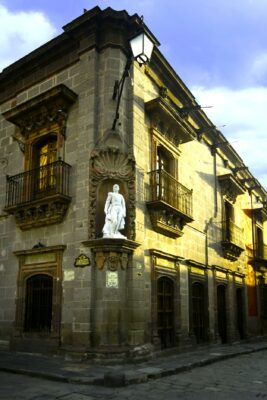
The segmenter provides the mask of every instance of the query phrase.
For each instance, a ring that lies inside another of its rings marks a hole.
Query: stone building
[[[89,357],[133,357],[171,346],[182,348],[202,343],[231,342],[266,333],[267,303],[267,255],[264,237],[264,226],[267,216],[267,193],[223,135],[208,118],[190,91],[160,52],[158,41],[138,15],[129,16],[127,12],[95,7],[63,27],[63,33],[3,70],[0,79],[0,345],[13,350],[80,353]],[[126,206],[124,237],[103,237],[105,201],[114,184],[119,184]],[[154,44],[151,60],[143,66],[132,58],[129,40],[141,29]]]

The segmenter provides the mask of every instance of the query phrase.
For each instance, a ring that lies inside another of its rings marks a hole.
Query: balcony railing
[[[260,243],[256,243],[255,246],[255,257],[259,259],[266,260],[267,260],[267,245]]]
[[[238,226],[228,219],[228,220],[223,221],[222,225],[223,227],[223,232],[222,230],[223,236],[223,242],[227,242],[232,243],[242,248],[244,247],[243,229],[242,229]]]
[[[49,196],[56,195],[69,196],[69,185],[70,165],[61,160],[57,161],[32,170],[12,176],[7,176],[7,182],[6,203],[5,208],[8,209],[28,204],[29,203],[46,198]]]
[[[149,189],[150,193],[149,200],[151,202],[161,201],[172,207],[180,212],[185,215],[192,217],[192,190],[188,189],[180,183],[171,175],[167,172],[163,170],[154,170],[149,173],[150,177],[150,183],[151,185]]]

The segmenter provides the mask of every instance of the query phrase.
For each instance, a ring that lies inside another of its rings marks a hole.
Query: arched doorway
[[[237,288],[236,291],[236,305],[237,329],[239,336],[240,339],[244,339],[245,336],[244,331],[244,311],[243,292],[242,288]]]
[[[52,304],[53,282],[53,277],[43,274],[38,275],[34,275],[27,279],[26,286],[25,312],[24,327],[24,332],[50,332],[51,328],[52,314]]]
[[[164,348],[174,345],[174,286],[173,282],[170,278],[164,277],[158,278],[157,287],[157,324],[158,332],[161,342],[161,346]]]
[[[218,285],[217,290],[217,307],[218,327],[218,332],[222,343],[226,343],[227,341],[227,321],[226,300],[226,289],[225,285]]]
[[[205,341],[206,337],[205,326],[205,295],[204,288],[203,284],[197,282],[192,284],[192,329],[194,334],[196,338],[197,343],[201,343],[201,342]]]

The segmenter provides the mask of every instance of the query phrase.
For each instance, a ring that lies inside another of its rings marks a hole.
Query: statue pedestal
[[[92,334],[91,341],[92,347],[91,351],[96,354],[101,354],[106,356],[110,352],[124,352],[128,345],[128,311],[127,284],[128,268],[132,262],[132,255],[134,251],[140,244],[131,240],[119,238],[101,238],[83,242],[83,244],[91,249],[93,255],[94,261],[92,273],[92,303],[91,307],[92,329]]]

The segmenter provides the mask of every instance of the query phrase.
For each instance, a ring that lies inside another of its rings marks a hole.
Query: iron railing
[[[255,243],[255,257],[263,260],[267,260],[267,245],[266,245],[262,243]]]
[[[60,194],[65,196],[69,196],[69,185],[70,165],[61,160],[59,160],[49,164],[12,176],[7,176],[7,182],[6,203],[5,208],[15,207],[24,204],[53,195]]]
[[[184,214],[192,217],[192,190],[190,190],[180,183],[171,175],[167,172],[159,169],[149,172],[151,185],[150,188],[150,192],[149,201],[162,201],[166,203],[179,211]]]
[[[233,221],[229,219],[222,222],[222,227],[223,241],[226,242],[230,242],[242,248],[243,248],[244,236],[243,238],[244,232],[244,230],[232,222]]]

